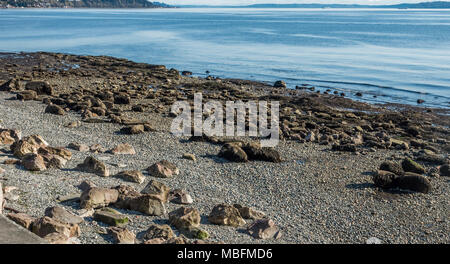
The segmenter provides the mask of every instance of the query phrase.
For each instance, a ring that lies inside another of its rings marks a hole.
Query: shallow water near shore
[[[271,82],[281,79],[286,81],[289,87],[305,84],[313,85],[322,92],[328,89],[345,93],[351,97],[359,90],[364,96],[353,98],[374,103],[397,103],[416,104],[417,99],[425,100],[424,106],[450,108],[450,13],[445,10],[359,10],[287,9],[191,9],[123,10],[75,9],[71,10],[55,9],[25,9],[21,10],[0,10],[0,51],[46,51],[122,57],[141,62],[164,65],[182,70],[192,70],[195,75],[204,76],[207,69],[214,76],[257,80]]]

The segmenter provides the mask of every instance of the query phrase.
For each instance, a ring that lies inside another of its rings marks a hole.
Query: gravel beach
[[[92,123],[82,122],[79,127],[70,128],[65,125],[80,120],[80,114],[69,110],[63,115],[44,113],[47,105],[35,100],[23,102],[15,99],[15,93],[1,91],[0,96],[0,128],[21,130],[22,137],[38,134],[51,146],[67,148],[70,143],[76,142],[88,145],[100,144],[106,149],[111,149],[121,143],[129,143],[137,152],[133,155],[115,155],[107,153],[82,152],[71,150],[73,156],[62,169],[50,169],[39,172],[26,171],[21,165],[7,165],[3,161],[14,158],[8,145],[0,145],[0,167],[6,171],[0,175],[2,185],[18,187],[8,195],[4,214],[11,212],[8,208],[36,217],[43,217],[46,208],[58,205],[77,215],[82,211],[79,201],[58,202],[58,198],[81,193],[77,186],[86,179],[100,187],[112,188],[121,184],[130,185],[140,192],[151,179],[162,182],[171,189],[183,189],[192,196],[193,202],[189,207],[198,208],[201,217],[200,226],[210,234],[208,241],[230,243],[363,243],[375,236],[384,243],[450,243],[449,177],[443,176],[426,176],[432,187],[431,193],[423,193],[393,190],[383,190],[374,185],[372,177],[383,161],[401,162],[405,157],[414,157],[412,148],[405,149],[395,148],[380,149],[368,148],[356,152],[332,151],[328,145],[284,139],[275,148],[284,160],[280,163],[253,161],[242,163],[231,162],[217,156],[222,146],[218,144],[189,141],[187,137],[178,138],[167,131],[172,118],[159,113],[145,112],[146,121],[152,125],[155,131],[132,135],[118,133],[122,126],[116,123]],[[281,237],[277,239],[255,239],[246,232],[246,227],[254,221],[245,219],[246,224],[240,227],[213,225],[207,219],[214,206],[223,203],[244,205],[263,212],[280,228]],[[113,238],[106,232],[108,225],[95,221],[89,216],[79,225],[81,232],[77,239],[81,244],[114,243]],[[159,216],[149,216],[132,210],[116,209],[130,218],[127,228],[137,235],[138,241],[142,241],[142,235],[152,223],[169,224],[167,215]],[[161,160],[166,160],[175,164],[181,173],[171,178],[156,178],[146,172],[146,168]],[[92,156],[105,163],[112,176],[103,177],[75,169],[88,156]],[[113,176],[122,170],[139,170],[145,175],[145,182],[141,184],[126,181]],[[178,209],[180,205],[169,202],[165,205],[168,212]],[[196,155],[196,161],[182,158],[186,152]],[[443,156],[447,157],[444,144]],[[426,165],[427,172],[433,166]],[[131,116],[141,116],[134,112]]]

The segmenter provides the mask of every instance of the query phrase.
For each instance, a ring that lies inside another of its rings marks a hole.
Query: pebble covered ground
[[[434,177],[430,179],[433,188],[430,194],[381,191],[373,185],[371,174],[385,160],[401,160],[409,152],[402,150],[378,150],[361,154],[346,152],[331,152],[329,147],[311,143],[300,143],[293,141],[282,141],[276,148],[285,161],[281,163],[253,161],[246,163],[233,163],[217,157],[221,146],[203,142],[186,142],[184,138],[175,137],[163,129],[168,125],[155,115],[152,123],[160,132],[152,132],[136,135],[124,135],[117,133],[121,126],[110,123],[84,123],[78,128],[66,128],[64,124],[79,120],[79,115],[70,112],[63,116],[44,114],[45,105],[35,101],[22,102],[8,99],[14,96],[7,92],[0,92],[0,126],[22,130],[22,136],[40,134],[50,145],[66,147],[71,141],[89,145],[100,144],[108,150],[120,143],[130,143],[136,150],[136,155],[95,154],[71,150],[73,157],[62,170],[52,169],[39,173],[27,171],[19,166],[5,165],[2,160],[13,158],[7,145],[0,146],[0,165],[5,171],[0,177],[4,185],[19,187],[13,193],[18,195],[17,199],[7,201],[7,206],[36,217],[42,217],[47,207],[59,205],[76,214],[80,209],[78,202],[59,203],[56,198],[81,192],[76,186],[85,180],[93,181],[97,186],[112,187],[122,184],[128,184],[140,191],[152,178],[161,181],[171,188],[185,189],[194,199],[193,207],[198,208],[202,216],[201,227],[210,233],[210,240],[228,243],[365,243],[368,238],[375,237],[386,243],[450,243],[449,206],[449,177]],[[206,218],[215,205],[223,202],[231,204],[238,203],[262,211],[280,227],[282,236],[279,240],[255,239],[245,232],[245,226],[238,228],[210,224]],[[130,183],[114,177],[103,177],[74,170],[89,154],[106,163],[113,175],[123,170],[134,169],[142,171],[146,177],[144,184]],[[96,222],[89,216],[80,224],[81,234],[78,239],[82,243],[112,243],[111,237],[105,233],[107,226]],[[146,216],[133,211],[119,210],[131,219],[128,228],[139,236],[152,223],[168,223],[167,216],[161,217]],[[180,174],[172,178],[163,179],[150,177],[144,170],[162,158],[175,163],[180,170]],[[197,162],[181,158],[184,153],[196,154]],[[169,212],[181,206],[169,202],[166,207]]]

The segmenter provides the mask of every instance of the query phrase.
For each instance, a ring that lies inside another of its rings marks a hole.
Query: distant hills
[[[444,1],[436,1],[434,2],[410,3],[397,4],[393,5],[370,5],[348,4],[291,4],[257,4],[242,6],[223,6],[193,5],[179,5],[176,7],[187,8],[197,8],[201,7],[220,8],[386,8],[409,9],[450,9],[450,2]]]
[[[5,8],[164,8],[171,7],[163,3],[155,2],[150,2],[146,0],[0,0],[0,7]]]

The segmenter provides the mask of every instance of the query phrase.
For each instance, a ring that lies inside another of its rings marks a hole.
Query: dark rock
[[[179,230],[181,234],[182,234],[188,238],[193,239],[202,239],[200,240],[206,239],[209,237],[209,233],[206,231],[198,227],[190,227],[188,228]]]
[[[425,172],[425,170],[421,165],[414,161],[408,158],[405,158],[402,163],[402,167],[405,172],[411,172],[420,174],[424,174]]]
[[[426,153],[420,153],[416,158],[416,160],[429,163],[431,164],[440,165],[444,164],[448,161],[445,158],[440,156],[436,154]]]
[[[357,148],[356,149],[356,145],[346,144],[333,144],[332,146],[332,150],[335,151],[341,151],[352,152],[356,152]]]
[[[30,81],[32,82],[28,82],[25,86],[25,90],[30,90],[34,91],[39,95],[53,95],[53,89],[48,82],[44,81]]]
[[[11,91],[20,89],[19,81],[18,80],[13,78],[14,79],[11,79],[1,85],[0,86],[0,91],[6,91],[11,92]]]
[[[97,186],[93,183],[89,181],[85,180],[86,181],[81,182],[77,187],[83,192],[90,189],[94,187],[95,187]]]
[[[398,176],[393,173],[389,171],[378,170],[373,176],[373,179],[375,186],[385,189],[395,188],[396,186],[396,181],[395,181]]]
[[[183,71],[182,74],[184,76],[191,76],[192,74],[192,72],[188,71]]]
[[[124,135],[125,134],[131,135],[144,133],[145,130],[144,125],[133,125],[122,128],[121,131]]]
[[[57,105],[56,105],[51,104],[47,106],[45,110],[45,113],[48,113],[56,115],[63,115],[65,114],[65,110],[61,107]]]
[[[450,165],[448,164],[447,164],[440,166],[440,170],[439,168],[440,174],[442,176],[450,176]]]
[[[144,112],[144,107],[140,105],[135,105],[132,107],[132,111],[137,112]]]
[[[404,174],[404,173],[403,169],[401,165],[397,163],[388,161],[384,161],[380,166],[380,170],[391,172],[399,176]]]
[[[280,162],[282,161],[280,155],[275,149],[271,148],[264,147],[264,148],[259,147],[257,144],[245,144],[242,148],[247,155],[248,159],[251,160],[256,160],[274,162]]]
[[[121,94],[114,96],[114,104],[129,104],[131,103],[131,99],[129,95],[125,94]]]
[[[406,171],[405,176],[396,178],[395,182],[396,182],[397,187],[401,189],[424,193],[428,193],[432,190],[431,184],[426,177],[423,176],[418,174],[407,172]]]
[[[243,149],[236,145],[235,144],[227,143],[221,149],[218,155],[218,156],[234,162],[246,162],[248,161],[248,157],[246,153]]]
[[[287,87],[285,82],[280,80],[279,80],[275,82],[273,86],[275,88],[285,88]]]

